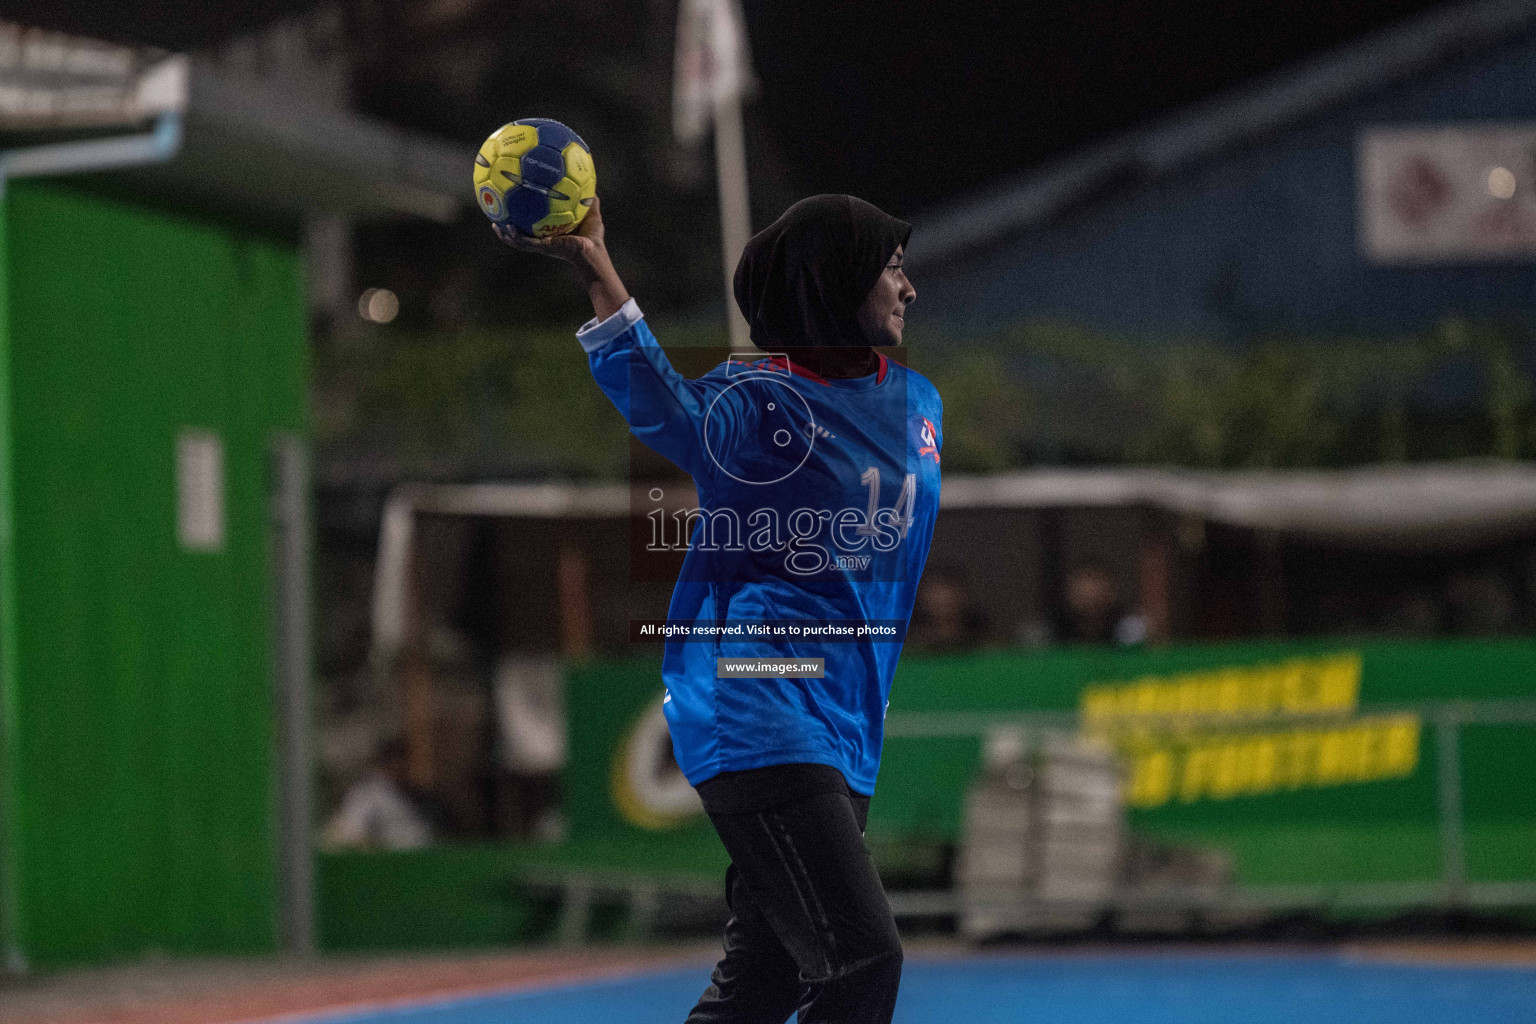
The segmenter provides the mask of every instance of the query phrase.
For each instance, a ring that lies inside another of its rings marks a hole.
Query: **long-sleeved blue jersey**
[[[942,413],[938,392],[923,375],[882,357],[879,372],[863,378],[824,380],[781,357],[723,364],[695,381],[675,372],[632,301],[608,320],[588,323],[578,334],[596,381],[625,417],[635,437],[688,472],[695,482],[701,513],[694,518],[688,553],[670,605],[669,621],[718,625],[793,621],[811,627],[827,621],[908,623],[939,504]],[[719,773],[798,761],[837,767],[855,792],[873,793],[882,745],[884,715],[901,643],[872,637],[846,641],[718,635],[708,639],[669,638],[664,657],[665,709],[678,765],[694,785]],[[717,658],[824,658],[825,678],[717,678]]]

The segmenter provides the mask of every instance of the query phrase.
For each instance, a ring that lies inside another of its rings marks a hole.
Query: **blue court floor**
[[[1357,960],[1335,955],[979,955],[968,957],[908,957],[896,1019],[899,1024],[1028,1022],[1032,1024],[1476,1024],[1536,1023],[1536,967],[1406,965]],[[708,966],[693,966],[599,981],[316,1018],[313,1024],[679,1024],[707,981]]]

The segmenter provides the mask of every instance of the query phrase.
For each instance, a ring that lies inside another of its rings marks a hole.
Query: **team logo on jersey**
[[[931,421],[926,418],[919,417],[918,435],[921,445],[918,452],[919,458],[930,454],[934,459],[936,464],[940,462],[940,456],[936,438],[936,431]]]

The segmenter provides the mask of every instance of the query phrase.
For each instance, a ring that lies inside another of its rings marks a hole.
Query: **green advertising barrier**
[[[1470,642],[1335,642],[1220,645],[1139,651],[1089,648],[1033,653],[1002,652],[940,658],[905,657],[893,687],[885,752],[870,821],[870,841],[879,850],[911,842],[952,842],[958,837],[964,791],[981,767],[981,729],[930,736],[909,727],[960,715],[985,720],[1041,712],[1066,713],[1068,723],[1117,746],[1125,756],[1131,828],[1144,835],[1227,850],[1240,882],[1251,884],[1429,880],[1441,876],[1437,746],[1431,714],[1438,701],[1482,702],[1536,697],[1536,642],[1501,640]],[[664,861],[709,866],[717,846],[702,815],[663,814],[644,802],[647,792],[665,792],[666,761],[646,723],[660,720],[659,666],[649,661],[594,665],[572,671],[568,680],[571,738],[567,807],[574,838],[655,856],[668,836]],[[1536,722],[1463,725],[1458,731],[1468,880],[1521,881],[1536,875]]]
[[[1536,641],[1337,642],[1218,645],[1141,651],[1089,648],[1032,653],[1001,652],[939,658],[904,657],[893,688],[881,773],[870,816],[869,843],[887,873],[909,849],[943,847],[959,837],[964,793],[981,767],[982,737],[988,724],[1041,713],[1121,748],[1126,760],[1130,827],[1143,836],[1226,851],[1244,885],[1434,881],[1445,874],[1438,804],[1440,774],[1438,710],[1536,698]],[[333,950],[504,944],[548,935],[548,922],[515,883],[530,869],[604,869],[721,879],[725,855],[672,762],[662,720],[659,662],[646,660],[586,665],[568,673],[569,761],[564,780],[570,839],[558,847],[462,845],[402,853],[327,854],[320,857],[318,909],[323,947]],[[1467,881],[1536,882],[1536,723],[1529,719],[1457,728]]]

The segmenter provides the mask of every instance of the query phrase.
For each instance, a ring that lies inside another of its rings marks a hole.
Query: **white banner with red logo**
[[[1386,263],[1442,263],[1484,260],[1528,260],[1536,255],[1536,122],[1478,122],[1452,126],[1366,129],[1357,141],[1357,217],[1359,250],[1371,261]]]

